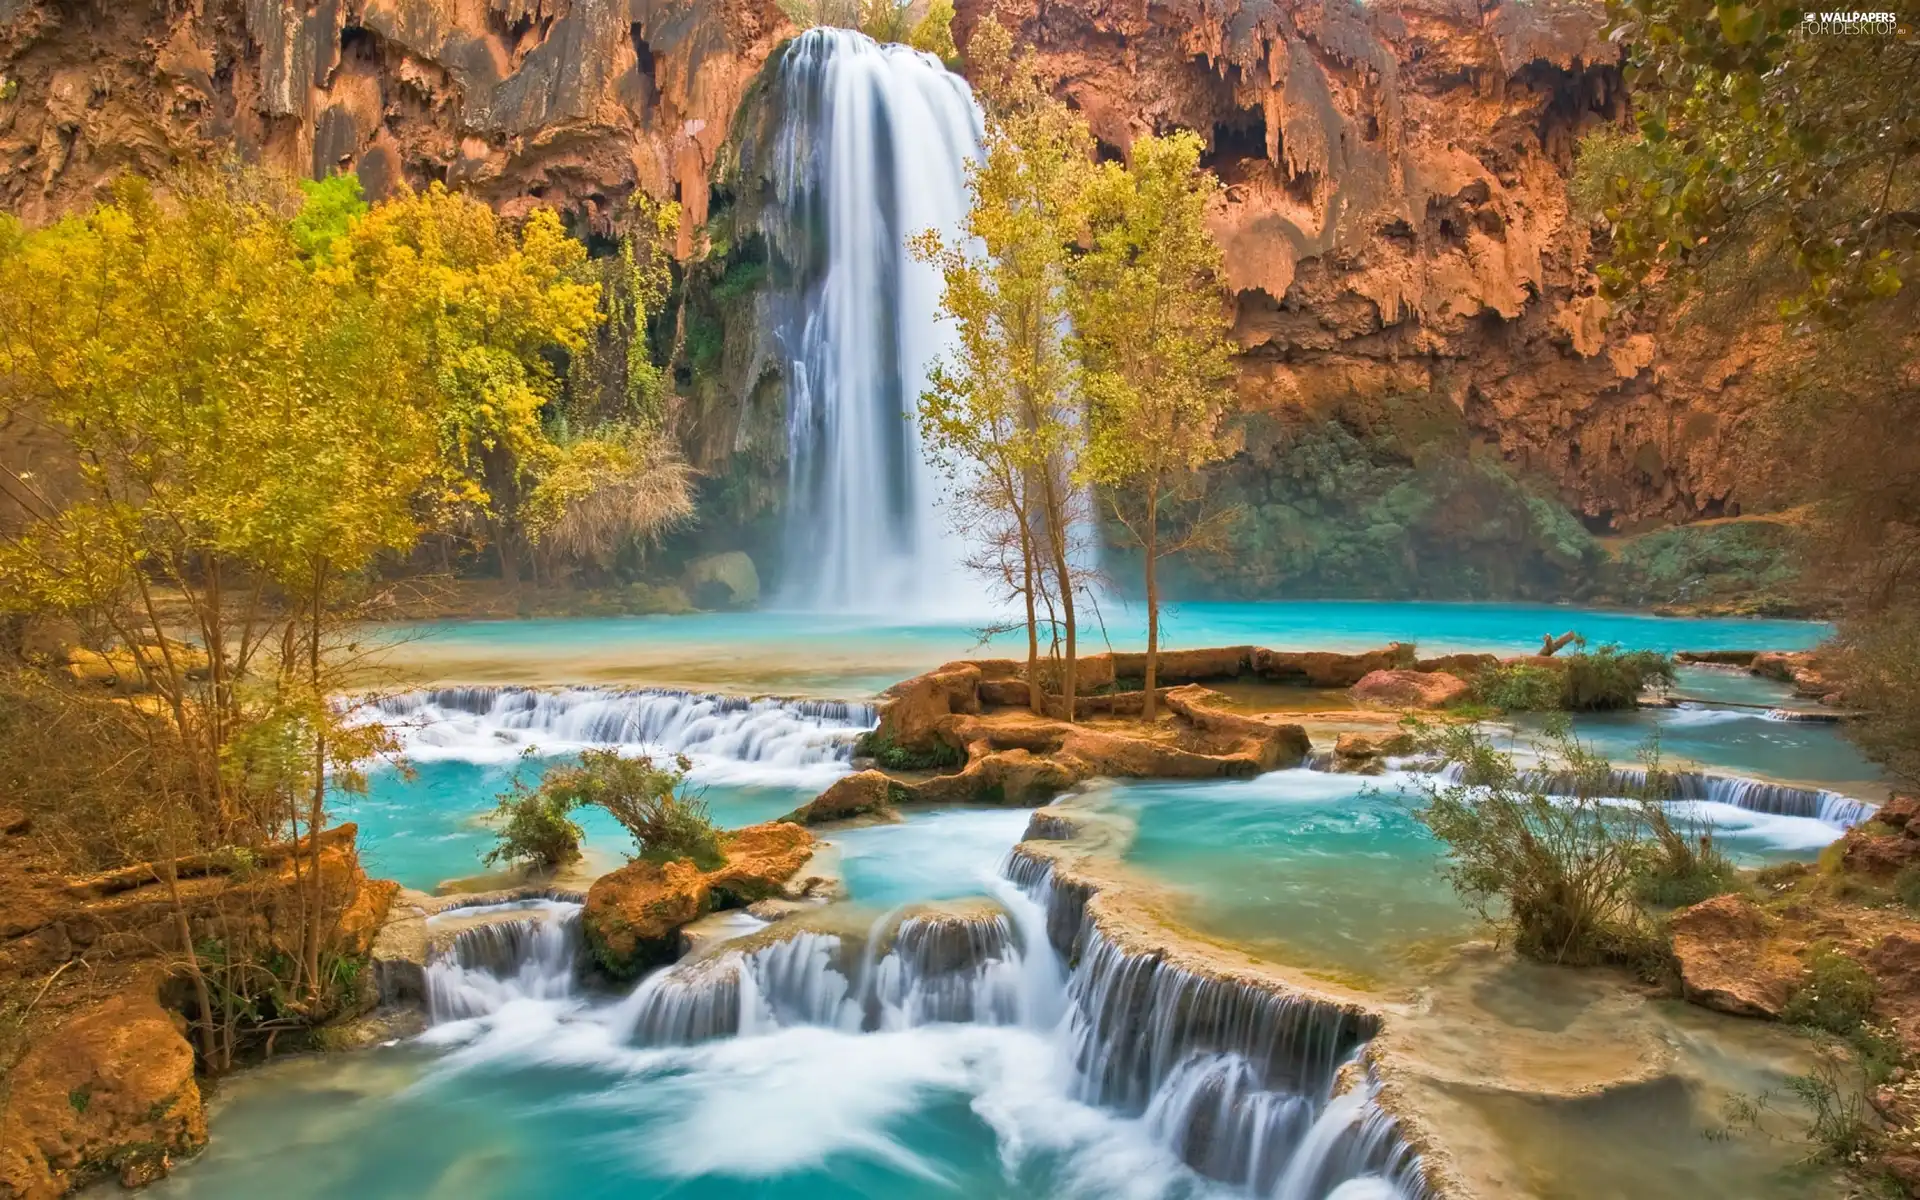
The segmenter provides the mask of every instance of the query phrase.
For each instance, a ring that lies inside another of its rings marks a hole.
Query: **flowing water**
[[[789,356],[787,527],[783,600],[801,607],[845,612],[977,612],[987,608],[981,587],[963,571],[964,551],[937,502],[943,477],[924,457],[913,415],[931,362],[951,339],[935,318],[942,285],[938,271],[909,254],[908,240],[930,229],[952,241],[966,213],[965,162],[977,155],[981,120],[967,84],[932,57],[898,45],[882,46],[850,29],[814,28],[793,39],[777,70],[784,133],[773,170],[783,217],[771,232],[776,259],[794,268],[789,318],[779,333]]]
[[[1050,936],[1048,878],[1026,871],[1019,885],[993,871],[985,839],[907,837],[892,851],[989,893],[953,911],[917,909],[880,918],[865,937],[803,932],[775,941],[753,938],[652,975],[623,997],[584,993],[574,978],[571,905],[551,902],[505,933],[465,934],[428,970],[435,1024],[417,1043],[265,1070],[236,1081],[218,1105],[212,1148],[155,1190],[168,1197],[566,1197],[681,1195],[748,1197],[1274,1197],[1280,1200],[1357,1200],[1415,1196],[1414,1163],[1362,1080],[1336,1097],[1334,1075],[1373,1031],[1364,1018],[1204,977],[1122,952],[1087,926],[1066,955]]]
[[[478,873],[494,835],[481,818],[515,781],[531,785],[545,767],[591,747],[690,759],[689,780],[721,826],[736,827],[773,819],[803,804],[847,770],[854,738],[875,723],[872,707],[854,702],[754,699],[662,690],[476,688],[433,689],[386,696],[369,705],[367,715],[382,720],[396,734],[410,771],[377,764],[369,773],[365,795],[340,795],[334,806],[338,818],[358,822],[363,858],[371,872],[423,889]],[[611,867],[630,843],[609,816],[595,808],[578,814],[589,853]]]

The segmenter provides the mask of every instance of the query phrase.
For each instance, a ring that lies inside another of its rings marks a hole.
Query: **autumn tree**
[[[1218,431],[1231,394],[1229,324],[1220,250],[1205,223],[1207,207],[1219,188],[1217,179],[1199,166],[1203,143],[1188,130],[1165,137],[1142,137],[1133,144],[1130,164],[1105,163],[1094,176],[1087,196],[1091,246],[1073,262],[1071,300],[1081,392],[1087,406],[1086,480],[1104,490],[1115,519],[1141,551],[1147,622],[1144,717],[1154,720],[1160,607],[1159,559],[1207,540],[1219,518],[1198,520],[1171,534],[1162,530],[1167,505],[1186,497],[1195,469],[1228,453]]]
[[[186,852],[235,847],[256,857],[282,839],[300,912],[288,976],[273,986],[297,1012],[320,1015],[331,984],[322,956],[339,914],[327,891],[322,838],[330,789],[360,787],[360,764],[390,744],[381,726],[352,720],[339,706],[344,635],[383,558],[405,553],[425,529],[475,510],[498,513],[490,485],[523,497],[574,458],[543,427],[555,351],[577,348],[597,317],[597,288],[573,277],[582,253],[548,213],[507,231],[480,205],[437,189],[361,211],[339,186],[299,193],[246,173],[178,180],[165,201],[139,180],[122,181],[103,205],[34,233],[0,220],[0,418],[31,432],[40,457],[29,467],[0,467],[0,611],[63,621],[79,639],[69,667],[75,682],[111,690],[56,696],[130,732],[118,743],[165,767],[139,773],[154,790],[140,802],[101,806],[128,858],[150,860],[157,882],[176,887],[175,865]],[[203,1054],[217,1067],[207,973],[182,919],[181,953],[197,990]]]
[[[1076,687],[1076,600],[1083,583],[1072,543],[1079,492],[1074,485],[1081,435],[1069,318],[1069,251],[1085,226],[1084,204],[1094,147],[1084,123],[1050,95],[1030,63],[1014,57],[1009,32],[990,19],[976,28],[967,50],[987,116],[980,155],[967,169],[971,206],[960,238],[947,238],[932,230],[914,239],[915,254],[938,267],[945,283],[940,312],[957,330],[957,347],[933,366],[918,410],[924,445],[935,460],[956,468],[956,523],[978,536],[986,524],[986,571],[1025,608],[1030,698],[1037,712],[1043,707],[1039,652],[1043,620],[1059,650],[1059,685],[1064,716],[1073,719]]]

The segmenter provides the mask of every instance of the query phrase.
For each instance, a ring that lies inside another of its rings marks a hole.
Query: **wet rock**
[[[838,779],[811,802],[786,815],[782,820],[807,825],[866,816],[894,819],[899,817],[891,805],[895,791],[905,794],[888,776],[877,770],[862,770]]]
[[[1400,732],[1389,734],[1372,734],[1350,731],[1338,735],[1333,753],[1332,770],[1343,773],[1377,773],[1384,769],[1386,757],[1411,753],[1414,747],[1414,740],[1411,734]]]
[[[1775,940],[1773,921],[1745,896],[1721,895],[1681,911],[1672,918],[1673,953],[1679,965],[1684,995],[1691,1002],[1732,1015],[1777,1019],[1799,979],[1801,968],[1791,948]]]
[[[191,1154],[205,1144],[207,1133],[190,1045],[155,997],[156,977],[143,975],[125,991],[90,1006],[35,1040],[11,1074],[5,1106],[0,1112],[0,1195],[50,1200],[103,1174],[114,1174],[133,1187],[165,1175],[175,1157]]]
[[[1356,703],[1366,707],[1429,710],[1443,708],[1464,700],[1470,689],[1467,683],[1454,674],[1408,670],[1383,670],[1371,672],[1351,687],[1350,693]]]

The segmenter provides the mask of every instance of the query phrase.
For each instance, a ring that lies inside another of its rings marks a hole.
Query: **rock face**
[[[1734,895],[1722,895],[1685,909],[1672,918],[1673,947],[1686,999],[1703,1006],[1736,1015],[1777,1019],[1800,978],[1800,965],[1791,948],[1776,944],[1770,919],[1749,899]]]
[[[760,580],[752,559],[745,552],[732,551],[697,559],[687,565],[684,574],[686,592],[697,606],[710,609],[750,607],[759,601],[761,592]]]
[[[1139,134],[1183,126],[1203,133],[1226,192],[1213,220],[1236,296],[1242,401],[1283,424],[1290,414],[1372,396],[1374,418],[1392,423],[1391,397],[1440,397],[1470,430],[1496,444],[1507,462],[1550,475],[1589,523],[1602,527],[1734,513],[1739,505],[1733,444],[1740,418],[1740,373],[1765,351],[1766,338],[1736,350],[1699,330],[1681,337],[1610,314],[1589,268],[1594,251],[1590,226],[1571,211],[1565,185],[1577,137],[1625,115],[1629,101],[1599,6],[1569,2],[1464,4],[1453,0],[1391,0],[1363,5],[1301,0],[1178,1],[1139,8],[1095,0],[961,3],[959,36],[990,9],[1033,44],[1101,141],[1122,154]],[[1249,422],[1246,450],[1227,471],[1257,471],[1269,445]]]
[[[812,855],[814,838],[798,824],[782,821],[747,827],[731,833],[724,847],[724,863],[708,872],[685,859],[664,863],[637,861],[597,879],[587,894],[581,919],[588,943],[600,965],[618,979],[632,978],[646,968],[679,956],[678,929],[715,909],[738,908],[781,893]]]
[[[166,1175],[172,1157],[191,1154],[205,1144],[207,1133],[191,1048],[154,996],[159,979],[148,974],[136,980],[129,990],[93,1006],[36,1040],[10,1075],[5,1107],[0,1109],[0,1194],[28,1200],[50,1200],[102,1173],[114,1174],[131,1187]]]
[[[876,770],[863,770],[837,780],[812,801],[782,819],[805,826],[866,816],[898,819],[892,807],[893,792],[898,786],[885,774]]]
[[[511,215],[541,204],[556,206],[605,232],[619,202],[636,189],[684,203],[690,230],[707,219],[709,174],[754,73],[792,26],[771,0],[216,0],[190,6],[11,0],[0,6],[0,71],[18,92],[0,105],[0,205],[35,222],[86,201],[101,182],[126,169],[160,174],[181,160],[214,159],[230,150],[306,176],[353,169],[374,196],[402,181],[437,179],[472,189]]]
[[[1296,427],[1334,414],[1357,438],[1392,441],[1413,424],[1443,418],[1505,465],[1548,480],[1591,527],[1617,529],[1740,512],[1737,439],[1771,329],[1743,338],[1609,312],[1592,275],[1593,229],[1571,211],[1565,185],[1577,137],[1628,112],[1616,49],[1602,38],[1600,6],[1571,0],[1331,0],[1178,0],[1140,7],[1103,0],[962,0],[955,28],[960,44],[990,7],[1034,51],[1110,153],[1124,154],[1139,134],[1187,126],[1208,139],[1207,163],[1227,184],[1214,218],[1234,291],[1244,449],[1219,470],[1262,528],[1281,529],[1277,455]],[[0,206],[37,223],[85,202],[113,175],[239,155],[313,176],[351,168],[375,196],[403,180],[467,187],[510,215],[551,204],[583,232],[609,232],[620,204],[635,191],[680,200],[687,214],[681,252],[694,252],[693,229],[746,190],[728,177],[730,137],[764,63],[793,27],[772,0],[214,0],[190,5],[4,0],[0,25]],[[732,472],[742,444],[770,463],[735,472],[770,505],[779,474],[780,368],[745,326],[725,332],[730,386],[702,393],[689,450],[701,468]],[[1503,491],[1450,487],[1440,527],[1456,546],[1477,533],[1506,545],[1529,507]],[[1543,562],[1507,570],[1485,555],[1483,589],[1509,588],[1529,569],[1566,569],[1588,551],[1536,536]],[[1263,555],[1244,552],[1222,584],[1249,594],[1272,584]],[[738,306],[738,321],[766,326],[766,298],[755,292]],[[1398,513],[1379,522],[1383,551],[1405,543]],[[743,436],[747,407],[773,435]]]

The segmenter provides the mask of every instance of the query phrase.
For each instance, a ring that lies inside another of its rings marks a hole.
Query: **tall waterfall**
[[[848,29],[815,28],[794,39],[779,68],[784,120],[772,172],[783,217],[769,228],[777,259],[793,269],[791,311],[780,340],[791,361],[788,405],[789,491],[784,602],[803,608],[866,612],[978,611],[987,607],[977,584],[965,578],[960,545],[938,503],[943,477],[924,460],[913,414],[931,361],[947,341],[935,317],[942,285],[937,272],[908,253],[907,239],[932,228],[951,238],[966,213],[965,161],[979,150],[980,118],[967,85],[930,55],[876,42]]]

